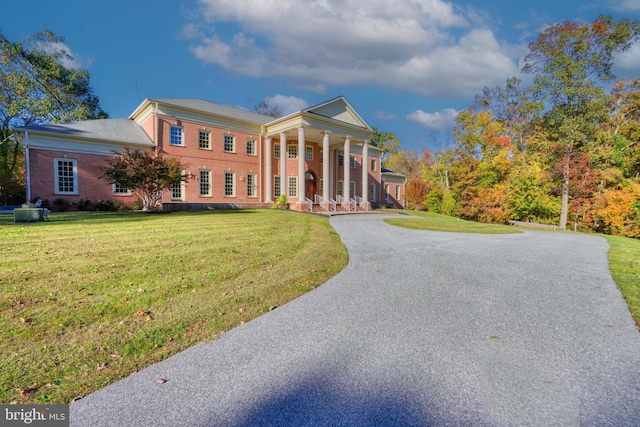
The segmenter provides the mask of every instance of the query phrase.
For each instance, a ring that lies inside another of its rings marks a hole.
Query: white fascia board
[[[103,155],[113,155],[115,151],[120,151],[127,147],[143,149],[152,149],[155,147],[152,143],[146,144],[140,144],[111,141],[104,141],[92,139],[74,139],[67,136],[59,136],[51,134],[39,133],[37,131],[29,130],[28,149],[38,149],[50,151],[55,151]]]

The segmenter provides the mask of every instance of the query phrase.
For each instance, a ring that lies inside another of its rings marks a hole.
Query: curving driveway
[[[330,219],[349,251],[350,262],[342,272],[317,289],[209,343],[198,345],[70,405],[71,426],[414,426],[437,425],[510,426],[640,426],[640,335],[607,269],[607,240],[594,236],[529,231],[510,235],[473,235],[409,230],[384,224],[382,215],[343,215]],[[156,378],[165,376],[168,382],[156,385]]]

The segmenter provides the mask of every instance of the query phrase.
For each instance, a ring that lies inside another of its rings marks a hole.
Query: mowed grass
[[[512,226],[474,222],[435,213],[421,211],[405,210],[394,210],[392,211],[409,214],[410,216],[388,219],[384,220],[391,225],[400,226],[407,228],[422,230],[469,233],[490,234],[500,234],[521,233],[522,231]]]
[[[52,214],[50,222],[14,224],[12,215],[0,215],[0,403],[68,403],[200,342],[213,340],[220,334],[286,303],[321,284],[341,270],[347,264],[347,253],[327,218],[285,211],[268,210],[183,212],[157,215],[128,213]]]
[[[608,240],[610,248],[608,254],[609,268],[613,278],[621,292],[638,327],[640,330],[640,239],[615,236],[603,236]],[[384,220],[389,224],[408,228],[435,231],[494,234],[515,233],[521,232],[520,227],[504,225],[479,223],[433,213],[408,210],[393,210],[410,216]]]

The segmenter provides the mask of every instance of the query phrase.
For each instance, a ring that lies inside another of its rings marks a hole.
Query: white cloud
[[[428,113],[421,110],[418,110],[406,116],[406,118],[411,121],[418,123],[423,129],[438,132],[447,132],[454,128],[456,118],[459,112],[456,109],[448,108],[442,111],[433,113]]]
[[[185,25],[182,34],[195,40],[190,48],[193,55],[204,63],[216,65],[235,73],[253,77],[282,77],[290,79],[293,84],[320,92],[326,91],[326,86],[371,85],[435,96],[472,96],[484,87],[497,85],[519,72],[514,47],[499,42],[489,28],[470,29],[470,23],[482,20],[482,14],[476,10],[465,11],[443,0],[347,0],[340,2],[324,0],[201,0],[200,21]],[[224,32],[220,28],[234,28],[235,35]]]
[[[616,10],[622,12],[627,12],[640,11],[640,0],[621,0],[616,2],[615,2],[613,6],[614,10]]]
[[[614,72],[615,76],[631,79],[636,78],[640,72],[640,45],[636,43],[629,48],[630,49],[617,55],[615,59]]]
[[[63,42],[53,42],[41,43],[39,42],[31,46],[37,49],[41,49],[45,52],[50,53],[61,52],[59,59],[60,64],[69,69],[75,70],[86,69],[90,68],[93,62],[91,58],[72,52],[70,48]]]
[[[395,116],[397,115],[383,111],[376,110],[378,111],[375,111],[375,117],[380,120],[387,121],[393,120],[397,117]]]
[[[278,107],[282,112],[284,116],[296,112],[300,111],[308,107],[309,103],[305,99],[299,98],[292,96],[287,96],[278,94],[272,97],[266,97],[265,99],[269,105]]]

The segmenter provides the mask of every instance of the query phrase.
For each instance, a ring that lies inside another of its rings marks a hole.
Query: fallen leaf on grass
[[[100,371],[106,368],[108,364],[104,362],[97,364],[96,369],[96,371]]]

